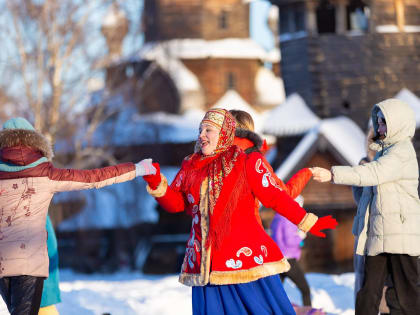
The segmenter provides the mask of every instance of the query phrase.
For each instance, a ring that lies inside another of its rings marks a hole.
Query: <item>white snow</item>
[[[255,80],[255,86],[257,94],[257,100],[259,104],[266,106],[275,106],[284,102],[285,100],[285,93],[283,81],[281,78],[275,76],[272,70],[262,67],[258,71]]]
[[[132,58],[137,60],[138,59],[155,60],[159,56],[165,56],[180,59],[192,59],[215,58],[254,59],[259,59],[263,61],[268,61],[272,59],[272,56],[267,52],[257,43],[253,40],[249,38],[244,39],[236,38],[228,38],[224,39],[216,40],[192,39],[175,39],[166,41],[145,43],[137,55]]]
[[[228,110],[240,110],[248,112],[252,117],[254,121],[254,124],[256,132],[261,131],[263,125],[264,119],[263,115],[255,110],[254,110],[252,106],[245,101],[239,94],[236,90],[231,89],[226,92],[211,108],[222,108]]]
[[[286,101],[267,113],[266,114],[267,119],[264,124],[264,132],[268,134],[272,134],[277,136],[294,135],[302,134],[315,126],[319,124],[320,120],[309,108],[301,97],[300,95],[294,93],[287,98]]]
[[[284,161],[276,171],[276,174],[280,179],[285,180],[293,169],[294,169],[296,165],[307,153],[307,152],[313,145],[317,140],[319,136],[318,129],[314,128],[307,132],[303,138],[298,144],[295,148]]]
[[[155,61],[162,69],[168,73],[176,87],[180,95],[181,105],[180,112],[183,112],[189,109],[196,108],[204,108],[205,99],[203,91],[200,83],[196,75],[187,68],[184,63],[177,59],[170,56],[157,55]]]
[[[69,270],[60,270],[61,279],[60,286],[63,301],[56,306],[61,315],[100,315],[107,313],[114,315],[122,314],[127,315],[141,314],[146,315],[192,314],[191,297],[191,288],[178,283],[178,275],[171,275],[155,276],[132,272],[121,272],[107,275],[101,274],[88,275],[75,273]],[[335,275],[308,273],[306,276],[311,289],[313,307],[321,308],[329,314],[354,315],[353,294],[354,273]],[[284,287],[292,303],[301,304],[300,292],[290,280],[286,279]],[[0,301],[0,315],[8,314],[4,302]]]
[[[86,199],[86,204],[83,209],[79,213],[60,223],[58,229],[62,231],[73,231],[81,229],[110,228],[122,227],[127,228],[139,223],[146,222],[157,222],[158,216],[156,209],[157,203],[154,198],[147,193],[145,181],[139,177],[131,181],[104,187],[99,190],[95,189],[82,191],[78,192]],[[171,183],[179,168],[175,167],[168,167],[162,166],[162,172],[167,178]],[[73,191],[68,193],[59,193],[57,196],[62,200],[69,196],[75,195]]]
[[[162,56],[157,56],[156,61],[161,67],[163,69],[170,75],[179,90],[183,91],[194,90],[200,90],[200,84],[197,78],[182,62],[175,58],[169,58]]]
[[[376,32],[381,33],[396,33],[400,32],[400,31],[397,25],[391,24],[387,25],[380,25],[376,26]],[[404,32],[412,33],[410,32],[420,32],[420,26],[416,25],[405,25],[403,26]]]
[[[366,156],[366,136],[356,123],[349,118],[344,116],[337,117],[323,120],[320,128],[320,132],[328,141],[341,155],[350,165],[358,165],[360,159]]]
[[[343,116],[339,116],[339,117],[322,120],[317,126],[308,131],[302,139],[279,167],[276,171],[276,175],[283,180],[286,179],[296,166],[313,146],[320,137],[321,136],[325,138],[330,146],[332,146],[349,165],[356,165],[359,163],[360,159],[366,156],[366,146],[365,148],[366,137],[362,130],[357,125],[357,124],[347,117]]]
[[[405,25],[404,27],[404,31],[407,32],[420,32],[420,26],[418,25]]]
[[[380,25],[376,26],[376,32],[379,33],[398,33],[399,31],[398,26],[396,25],[391,24],[389,25]]]
[[[281,53],[279,48],[274,48],[270,50],[269,50],[266,57],[265,61],[271,63],[279,63],[281,60]]]
[[[420,127],[420,98],[418,97],[408,89],[404,88],[394,97],[406,103],[411,106],[415,113],[416,127]]]
[[[197,139],[199,126],[205,112],[198,109],[188,110],[181,115],[158,112],[147,114],[139,114],[135,108],[127,107],[120,112],[116,119],[107,121],[98,127],[93,136],[93,145],[98,146],[110,145],[119,146],[123,146],[156,143],[185,143],[193,141]]]

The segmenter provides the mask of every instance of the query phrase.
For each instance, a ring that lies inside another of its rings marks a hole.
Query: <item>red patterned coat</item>
[[[255,198],[261,201],[265,206],[273,209],[297,225],[304,231],[308,231],[315,223],[317,218],[314,214],[309,214],[287,195],[276,182],[271,171],[271,167],[264,162],[260,153],[256,152],[246,155],[242,153],[231,173],[244,171],[245,179],[245,184],[236,206],[231,217],[230,231],[224,238],[219,248],[207,247],[206,243],[209,233],[208,193],[207,162],[210,158],[206,159],[202,162],[193,165],[186,159],[171,185],[168,186],[166,178],[162,175],[162,181],[156,189],[152,190],[148,186],[148,191],[154,196],[161,206],[169,212],[177,212],[186,211],[192,215],[192,225],[179,281],[185,285],[196,286],[203,286],[207,284],[226,284],[245,283],[264,277],[287,271],[290,267],[277,245],[264,230],[258,222],[255,215]],[[223,189],[234,192],[237,183],[229,181],[229,176],[224,180]]]
[[[261,139],[259,135],[249,130],[237,128],[235,134],[234,144],[240,147],[244,152],[248,154],[254,152],[260,152],[264,153],[267,149],[267,144]],[[277,184],[293,199],[299,196],[301,192],[311,178],[312,177],[312,173],[309,168],[303,168],[291,177],[287,183],[285,183],[279,178],[274,174],[274,178]],[[269,167],[271,172],[274,172],[271,166],[262,154],[263,163]],[[259,213],[257,210],[257,216]]]

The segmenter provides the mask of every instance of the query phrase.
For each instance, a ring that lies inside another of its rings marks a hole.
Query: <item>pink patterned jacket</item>
[[[42,277],[48,277],[48,256],[46,243],[47,237],[45,225],[46,217],[51,199],[56,192],[97,188],[133,179],[135,175],[135,165],[130,163],[90,170],[57,169],[49,161],[30,168],[15,172],[0,171],[0,277],[26,275]],[[41,152],[26,146],[18,146],[19,147],[2,148],[0,152],[1,161],[20,166],[28,165],[42,157]]]

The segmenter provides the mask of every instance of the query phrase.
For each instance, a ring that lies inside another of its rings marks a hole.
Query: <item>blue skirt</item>
[[[192,306],[194,315],[215,314],[219,315],[226,314],[244,315],[251,314],[266,315],[270,314],[283,315],[294,315],[296,314],[285,292],[279,276],[273,275],[252,282],[240,284],[195,286],[192,289]]]

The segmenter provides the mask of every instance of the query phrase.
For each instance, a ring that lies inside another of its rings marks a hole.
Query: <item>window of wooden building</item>
[[[280,22],[280,34],[297,33],[295,32],[305,31],[305,9],[303,3],[296,3],[296,4],[281,6],[280,9],[279,24]]]
[[[236,80],[234,74],[231,72],[230,71],[227,75],[227,82],[226,87],[228,90],[231,89],[235,89],[236,84]]]
[[[228,27],[228,12],[224,10],[222,10],[219,17],[219,28],[222,29],[227,29]]]
[[[317,23],[317,27],[318,33],[335,33],[336,29],[335,10],[336,12],[334,5],[331,4],[330,1],[326,0],[322,0],[319,5],[316,11]]]

